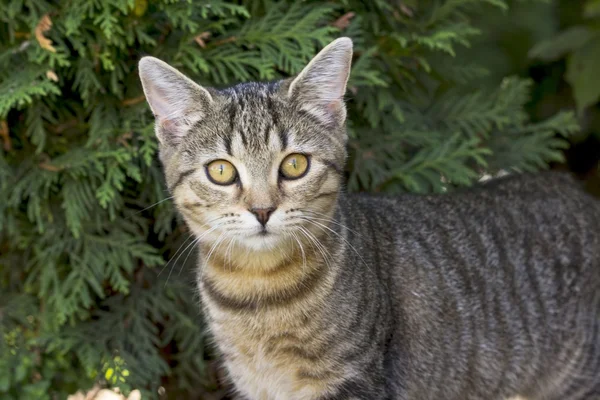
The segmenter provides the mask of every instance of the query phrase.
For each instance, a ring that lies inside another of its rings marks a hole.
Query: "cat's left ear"
[[[346,116],[346,111],[343,98],[350,72],[352,57],[352,41],[348,38],[344,37],[335,40],[319,52],[295,79],[291,83],[288,90],[288,96],[300,106],[300,108],[310,113],[326,123],[336,123],[340,125],[344,123]]]

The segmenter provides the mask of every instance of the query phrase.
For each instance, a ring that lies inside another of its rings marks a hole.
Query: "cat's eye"
[[[303,154],[295,153],[287,156],[282,162],[280,168],[280,172],[283,177],[287,179],[297,179],[303,176],[307,173],[309,166],[309,158]]]
[[[221,185],[229,185],[235,182],[237,175],[237,171],[233,165],[229,162],[225,160],[216,160],[209,163],[206,167],[207,174],[210,180],[214,183]]]

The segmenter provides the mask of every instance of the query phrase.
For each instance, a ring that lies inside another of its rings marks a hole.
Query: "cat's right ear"
[[[160,143],[175,145],[183,139],[193,125],[205,116],[213,101],[211,94],[206,90],[166,63],[154,57],[143,57],[139,63],[139,73],[145,96],[156,118],[156,133]]]

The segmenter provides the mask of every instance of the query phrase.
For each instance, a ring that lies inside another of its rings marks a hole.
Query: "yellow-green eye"
[[[309,165],[309,160],[306,156],[301,154],[295,153],[296,154],[291,154],[286,157],[281,164],[280,168],[280,172],[284,178],[291,179],[296,179],[302,177],[308,171]]]
[[[234,166],[229,162],[225,160],[215,160],[208,164],[206,168],[209,179],[214,183],[221,185],[227,185],[231,184],[235,181],[237,176],[237,172]]]

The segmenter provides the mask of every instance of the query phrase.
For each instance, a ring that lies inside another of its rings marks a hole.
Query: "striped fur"
[[[294,81],[242,84],[223,90],[203,89],[160,61],[146,58],[140,63],[140,74],[150,106],[156,114],[161,160],[177,207],[196,236],[200,252],[198,279],[204,311],[228,372],[241,398],[267,400],[383,399],[414,400],[443,399],[579,400],[600,398],[600,205],[567,176],[550,173],[498,179],[466,191],[440,196],[407,195],[396,197],[343,194],[341,173],[346,158],[343,95],[349,71],[351,44],[342,38],[324,49]],[[294,152],[310,155],[310,170],[303,178],[293,181],[282,179],[277,170],[284,157]],[[216,159],[226,159],[236,167],[240,180],[226,187],[208,181],[204,166]],[[249,210],[254,207],[275,209],[264,229]]]

